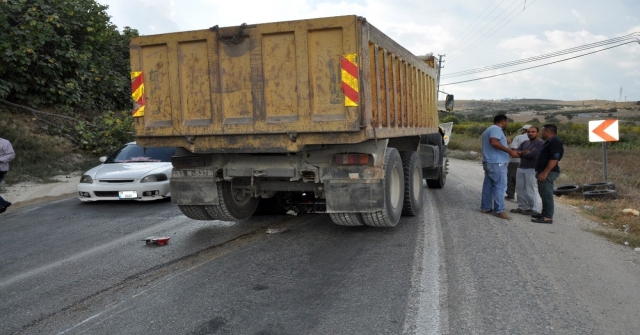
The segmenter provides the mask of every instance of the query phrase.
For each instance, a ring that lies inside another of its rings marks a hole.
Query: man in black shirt
[[[540,151],[540,153],[536,161],[535,171],[538,182],[538,189],[542,202],[542,213],[532,215],[532,222],[549,224],[553,223],[554,207],[553,191],[554,187],[554,183],[560,173],[558,163],[562,158],[564,151],[563,144],[557,136],[557,127],[552,124],[547,124],[542,127],[541,136],[545,141]]]

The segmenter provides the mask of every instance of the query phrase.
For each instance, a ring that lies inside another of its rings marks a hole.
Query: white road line
[[[440,257],[440,251],[442,247],[442,239],[440,227],[440,216],[432,201],[425,200],[432,197],[428,195],[423,199],[424,205],[424,222],[419,223],[418,237],[414,259],[415,263],[412,278],[412,287],[403,330],[403,334],[412,334],[429,335],[446,334],[447,320],[446,310],[441,309],[441,300],[445,299],[444,270],[444,262]],[[425,189],[426,193],[431,192]]]

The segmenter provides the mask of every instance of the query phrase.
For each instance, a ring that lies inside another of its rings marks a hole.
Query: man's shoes
[[[553,220],[551,219],[549,219],[542,217],[538,218],[532,219],[530,220],[535,223],[552,224],[553,222]]]
[[[520,214],[525,215],[530,215],[530,216],[534,215],[538,215],[540,213],[536,212],[535,212],[531,210],[523,210],[525,211],[521,211]]]
[[[492,213],[492,209],[487,209],[489,210],[482,210],[480,211],[484,214],[490,214]]]
[[[516,198],[513,196],[508,195],[503,199],[509,200],[513,200]]]
[[[506,220],[510,220],[513,219],[504,212],[500,212],[502,213],[495,213],[494,216],[495,216],[502,219]]]
[[[516,209],[511,209],[510,212],[513,213],[521,213],[524,211],[518,208],[514,208]]]
[[[4,213],[6,210],[12,203],[8,203],[6,206],[2,207],[0,207],[0,213]]]
[[[543,216],[543,215],[539,213],[535,213],[537,214],[532,214],[531,217],[536,219],[544,217]]]

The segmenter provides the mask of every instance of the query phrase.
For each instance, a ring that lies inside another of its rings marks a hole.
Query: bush
[[[136,30],[125,28],[123,34],[119,33],[116,26],[110,23],[106,10],[107,6],[101,5],[92,0],[0,0],[0,53],[2,57],[0,64],[0,98],[29,105],[33,107],[64,106],[68,108],[96,109],[100,110],[129,108],[131,101],[130,94],[129,38],[139,35]]]
[[[76,140],[79,147],[98,156],[106,155],[111,153],[122,145],[134,140],[134,133],[133,118],[130,112],[124,111],[118,114],[108,111],[101,116],[95,117],[92,123],[81,122],[75,127],[76,133]]]

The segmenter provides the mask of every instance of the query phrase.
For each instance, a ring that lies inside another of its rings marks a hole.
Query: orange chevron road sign
[[[607,120],[589,121],[589,142],[608,142],[619,141],[618,120],[612,119]]]

